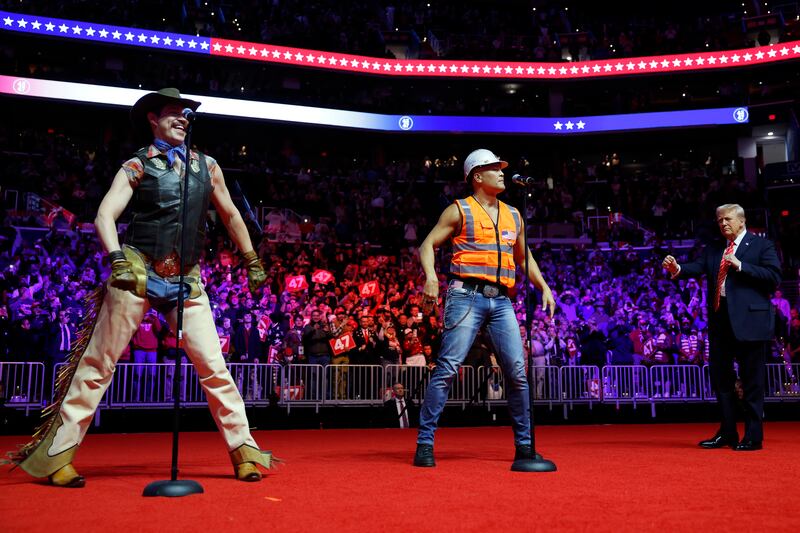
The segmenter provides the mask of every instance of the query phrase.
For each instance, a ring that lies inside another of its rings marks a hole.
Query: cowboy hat
[[[152,136],[151,129],[146,115],[150,112],[158,113],[165,106],[171,104],[176,104],[182,107],[189,108],[194,112],[202,103],[181,96],[179,90],[175,88],[164,88],[154,92],[148,93],[141,97],[132,107],[130,111],[130,119],[137,136],[147,139]]]

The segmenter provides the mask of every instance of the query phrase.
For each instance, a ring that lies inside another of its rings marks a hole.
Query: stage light
[[[766,135],[771,136],[775,135],[774,134],[774,133],[775,132],[771,131]]]
[[[784,217],[788,217],[790,215],[790,211],[788,210],[782,210],[781,212],[781,216]]]
[[[773,121],[777,120],[776,119],[776,115],[774,114],[769,114],[768,116],[768,120]]]

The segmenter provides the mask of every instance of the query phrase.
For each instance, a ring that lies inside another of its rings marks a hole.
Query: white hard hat
[[[470,153],[466,158],[464,162],[464,179],[466,180],[475,168],[492,164],[500,163],[502,169],[508,166],[507,162],[499,159],[494,153],[486,149],[477,149]]]

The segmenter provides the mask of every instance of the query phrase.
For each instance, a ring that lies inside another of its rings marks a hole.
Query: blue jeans
[[[529,388],[526,376],[524,354],[518,323],[510,299],[505,296],[488,298],[475,291],[450,286],[447,291],[444,313],[444,327],[441,351],[428,387],[420,413],[420,423],[417,442],[421,444],[433,444],[437,422],[444,408],[451,384],[475,339],[480,328],[484,325],[504,374],[509,408],[516,445],[531,444],[529,409]]]

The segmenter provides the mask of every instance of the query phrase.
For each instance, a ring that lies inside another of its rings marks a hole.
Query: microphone
[[[511,177],[512,182],[520,186],[527,186],[532,185],[535,181],[533,177],[525,176],[519,174],[515,174]]]
[[[190,122],[194,121],[196,117],[196,113],[190,108],[184,108],[181,113],[184,118]]]

